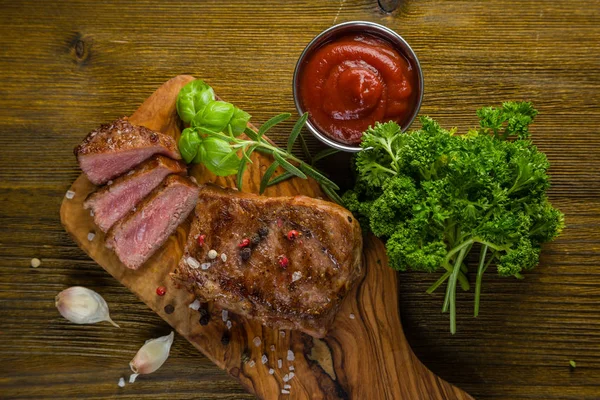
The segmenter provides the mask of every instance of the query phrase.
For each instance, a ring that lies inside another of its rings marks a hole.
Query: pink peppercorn
[[[161,286],[156,289],[156,294],[160,296],[164,296],[166,292],[166,288],[163,286]]]
[[[251,242],[250,243],[250,239],[246,238],[244,238],[237,247],[242,248],[249,246]]]
[[[289,260],[286,256],[282,255],[278,257],[278,262],[281,268],[286,269],[289,264]]]
[[[299,236],[299,232],[296,230],[290,230],[287,234],[288,241],[289,240],[293,240]]]
[[[200,235],[199,237],[198,235],[197,242],[199,246],[203,246],[205,242],[206,235]]]

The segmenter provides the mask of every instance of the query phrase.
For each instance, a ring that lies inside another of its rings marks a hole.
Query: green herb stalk
[[[530,139],[529,126],[538,112],[529,103],[507,102],[500,108],[487,107],[478,111],[480,126],[464,135],[443,129],[431,118],[421,117],[422,129],[404,134],[394,122],[378,124],[363,133],[362,150],[356,157],[357,181],[354,189],[347,192],[342,197],[346,206],[360,219],[361,225],[385,240],[390,266],[396,270],[444,271],[443,275],[429,288],[429,294],[445,283],[446,289],[442,312],[450,312],[450,332],[456,332],[456,289],[459,284],[465,290],[470,289],[466,260],[469,252],[479,250],[479,260],[476,269],[474,315],[479,315],[483,275],[491,263],[495,263],[499,274],[522,279],[522,273],[538,265],[541,244],[554,239],[564,227],[564,215],[550,205],[546,193],[550,185],[547,172],[549,165],[545,155],[534,146]]]

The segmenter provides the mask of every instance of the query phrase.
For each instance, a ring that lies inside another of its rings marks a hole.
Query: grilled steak
[[[200,189],[199,199],[183,256],[173,277],[204,301],[214,301],[217,306],[260,321],[264,324],[283,329],[298,329],[317,337],[324,337],[342,300],[362,273],[361,261],[362,239],[360,227],[349,211],[333,203],[302,196],[271,198],[253,195],[205,184]]]
[[[184,164],[163,156],[157,155],[146,161],[130,172],[116,179],[112,184],[103,187],[89,196],[84,204],[84,208],[90,209],[93,213],[95,223],[105,232],[116,222],[122,218],[140,201],[162,182],[165,177],[170,174],[179,174],[185,172],[186,168]]]
[[[160,154],[168,156],[174,159],[181,159],[175,139],[170,136],[151,130],[142,126],[134,126],[128,120],[126,116],[109,124],[102,125],[97,129],[89,133],[82,143],[75,148],[74,152],[81,168],[91,182],[97,185],[103,184],[129,170],[155,154]]]
[[[160,186],[155,189],[121,220],[114,224],[107,234],[106,247],[113,249],[123,264],[132,269],[137,269],[159,248],[185,219],[193,209],[198,199],[198,186],[188,178],[177,175],[169,175]]]

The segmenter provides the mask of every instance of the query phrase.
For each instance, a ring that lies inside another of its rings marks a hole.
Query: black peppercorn
[[[174,311],[174,306],[171,304],[169,304],[164,307],[165,314],[172,314]]]
[[[261,238],[263,238],[267,236],[269,232],[269,230],[266,226],[262,226],[259,230],[258,233]]]
[[[240,252],[241,257],[243,261],[247,261],[250,258],[251,254],[251,249],[248,247],[244,247]]]
[[[229,332],[224,332],[224,333],[221,338],[221,343],[226,346],[227,345],[228,345],[230,341],[230,337]]]
[[[252,236],[250,240],[253,247],[257,246],[260,242],[261,238],[259,235],[256,234]]]
[[[200,324],[204,326],[207,325],[210,319],[210,316],[208,310],[205,308],[201,308],[199,309],[200,317]]]

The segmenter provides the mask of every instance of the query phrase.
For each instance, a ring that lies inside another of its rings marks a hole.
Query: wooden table
[[[553,180],[550,198],[566,215],[567,228],[559,240],[545,247],[540,266],[521,281],[496,277],[491,270],[486,276],[480,317],[472,318],[473,293],[459,293],[458,334],[449,335],[447,316],[440,313],[442,292],[429,296],[424,293],[435,277],[420,272],[399,275],[402,322],[414,350],[429,369],[480,399],[596,399],[600,397],[600,178],[600,4],[596,1],[534,1],[504,0],[484,1],[406,0],[392,14],[384,14],[374,0],[280,2],[215,0],[180,3],[147,1],[124,3],[80,1],[47,2],[21,1],[0,2],[0,244],[0,393],[2,398],[147,398],[252,399],[241,387],[180,338],[176,339],[169,359],[161,370],[121,390],[116,381],[128,372],[128,363],[144,340],[167,332],[167,325],[124,288],[84,255],[60,226],[58,209],[66,190],[79,173],[71,149],[95,126],[131,112],[170,76],[187,73],[206,79],[220,95],[253,114],[259,124],[278,112],[294,112],[290,82],[297,57],[311,38],[332,24],[350,20],[367,20],[385,24],[405,37],[420,58],[425,76],[425,97],[421,113],[433,116],[446,126],[456,126],[462,131],[476,124],[475,109],[507,100],[532,100],[541,112],[533,129],[534,142],[549,155]],[[108,300],[113,317],[123,328],[117,331],[107,324],[77,326],[61,318],[54,306],[54,295],[72,284],[94,288]],[[282,145],[286,126],[271,136]],[[35,256],[43,261],[38,269],[28,266]],[[321,147],[314,139],[310,141],[311,150]],[[334,171],[343,181],[344,170]],[[578,364],[572,371],[569,359]]]

